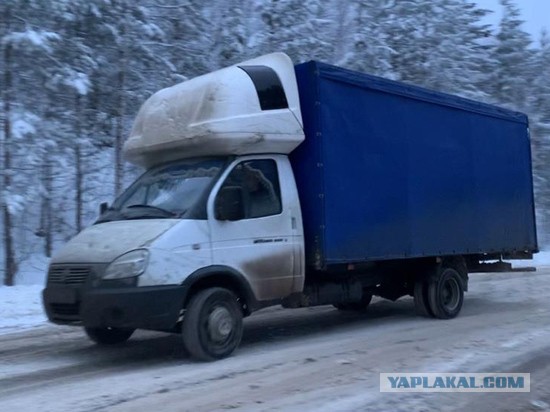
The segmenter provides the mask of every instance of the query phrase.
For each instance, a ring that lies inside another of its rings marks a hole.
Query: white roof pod
[[[263,153],[289,153],[304,140],[303,126],[299,103],[299,97],[293,63],[285,53],[273,53],[204,75],[159,91],[149,98],[142,106],[135,120],[130,136],[124,146],[124,154],[127,160],[145,167],[173,160],[198,156]]]

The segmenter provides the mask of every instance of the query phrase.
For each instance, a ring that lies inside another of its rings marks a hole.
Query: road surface
[[[240,349],[230,358],[212,363],[196,363],[183,350],[179,336],[139,331],[127,344],[105,348],[94,346],[78,328],[49,325],[29,331],[0,335],[0,411],[203,411],[226,410],[261,411],[288,410],[358,411],[381,410],[425,411],[433,410],[508,411],[550,410],[550,268],[531,273],[471,275],[470,287],[460,317],[447,321],[416,317],[412,298],[403,298],[396,303],[376,299],[365,314],[341,313],[330,307],[289,310],[273,308],[258,312],[246,320],[244,337]],[[531,372],[531,393],[420,393],[379,393],[379,376],[383,372]]]

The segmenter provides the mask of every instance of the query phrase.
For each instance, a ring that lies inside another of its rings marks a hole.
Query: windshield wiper
[[[155,210],[160,212],[171,217],[176,216],[177,216],[177,213],[156,206],[145,204],[134,204],[129,206],[125,207],[125,209],[138,208],[146,208]]]

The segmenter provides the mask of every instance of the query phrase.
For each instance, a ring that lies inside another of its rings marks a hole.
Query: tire
[[[182,330],[182,336],[185,347],[193,358],[204,361],[210,361],[227,357],[237,348],[242,338],[243,328],[242,319],[244,315],[235,295],[229,290],[222,288],[210,288],[199,292],[192,298],[187,307],[184,316]]]
[[[372,299],[372,294],[364,294],[360,302],[340,303],[332,305],[337,309],[341,311],[365,311],[369,305]]]
[[[436,318],[445,319],[450,319],[456,317],[459,313],[463,305],[464,295],[463,279],[456,269],[449,267],[442,267],[437,276],[431,279],[428,288],[429,307]]]
[[[424,279],[419,279],[415,281],[414,290],[414,298],[415,310],[418,315],[426,317],[433,317],[434,315],[430,307],[428,292],[428,282]]]
[[[111,327],[99,328],[92,328],[84,327],[85,332],[90,339],[96,343],[102,345],[112,345],[122,343],[127,341],[131,337],[135,330],[136,329],[109,328]]]

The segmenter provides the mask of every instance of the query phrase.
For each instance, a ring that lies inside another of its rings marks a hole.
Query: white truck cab
[[[115,343],[127,340],[136,328],[172,331],[185,328],[187,349],[198,358],[209,359],[225,356],[238,345],[242,332],[241,316],[302,290],[304,283],[304,255],[302,221],[296,185],[287,154],[304,139],[294,67],[287,55],[279,53],[266,56],[199,77],[156,93],[146,101],[138,114],[131,134],[123,149],[127,159],[147,169],[110,207],[104,209],[96,224],[84,230],[64,246],[52,259],[44,300],[49,319],[57,323],[81,324],[92,339],[99,343]],[[207,330],[199,330],[205,319]]]

